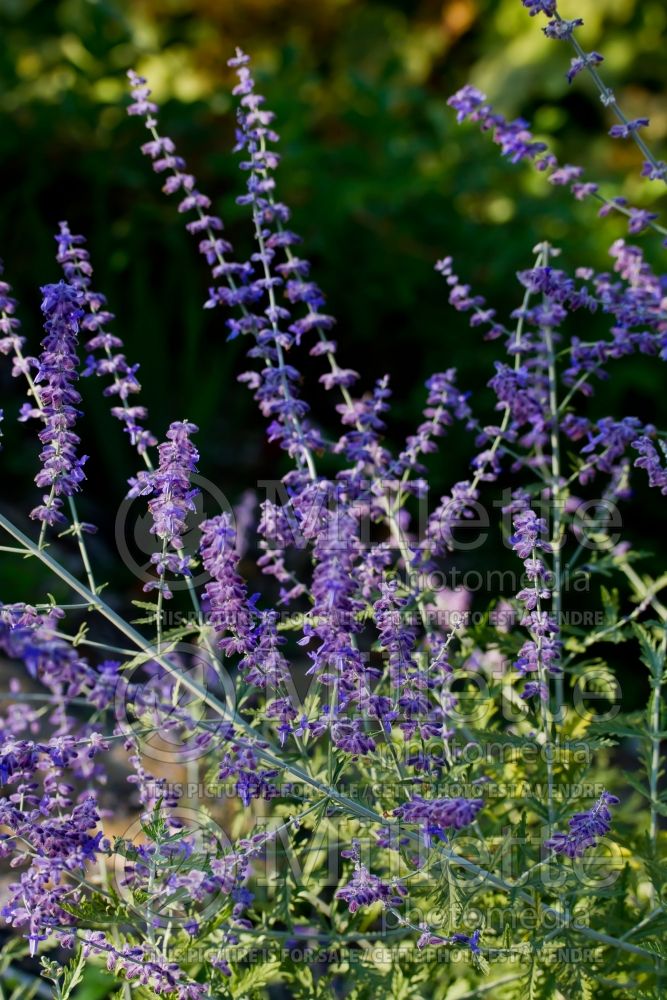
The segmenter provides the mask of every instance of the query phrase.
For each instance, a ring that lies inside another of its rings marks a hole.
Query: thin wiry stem
[[[656,600],[655,595],[656,591],[644,582],[631,564],[624,559],[618,566],[630,582],[642,601],[647,599],[663,622],[667,622],[667,608],[660,602]]]
[[[538,676],[540,685],[546,687],[547,697],[543,699],[541,689],[538,695],[541,721],[543,729],[545,742],[544,746],[547,775],[547,786],[549,837],[552,837],[554,820],[554,784],[552,748],[551,721],[549,709],[549,676],[543,660],[542,639],[543,639],[541,627],[535,638],[537,653]],[[543,621],[540,592],[541,586],[539,578],[536,573],[535,582],[536,608],[539,623]],[[531,557],[533,562],[537,562],[537,551],[533,548]]]
[[[552,589],[553,610],[558,628],[562,628],[562,602],[561,579],[562,546],[561,529],[561,463],[558,396],[557,391],[557,371],[555,355],[553,329],[548,325],[543,327],[548,363],[548,380],[550,427],[551,471],[551,504],[553,515],[553,532],[551,544],[553,555],[553,569],[554,583]],[[554,686],[555,718],[559,720],[563,703],[563,676],[562,672],[555,677]],[[544,265],[548,266],[551,247],[544,243]]]
[[[596,87],[605,106],[609,107],[622,124],[627,125],[629,120],[617,102],[611,89],[606,86],[597,68],[586,60],[586,53],[576,37],[574,31],[569,34],[569,40],[578,57],[584,60],[585,67]],[[637,130],[632,129],[630,133],[633,140],[647,160],[667,184],[665,173],[661,171],[661,165]],[[562,24],[564,20],[557,10],[553,17]]]
[[[652,671],[651,682],[651,699],[649,708],[651,751],[649,772],[650,810],[649,838],[651,843],[653,853],[657,858],[658,840],[658,818],[660,805],[659,796],[659,779],[661,772],[661,709],[662,705],[661,690],[665,677],[665,657],[667,650],[667,626],[663,630],[663,637],[660,647],[660,663],[659,670]],[[658,903],[656,887],[652,885],[652,894],[654,903]]]
[[[96,593],[96,586],[93,574],[93,571],[88,552],[84,539],[83,529],[79,518],[75,502],[73,497],[69,495],[68,500],[72,522],[72,528],[77,541],[84,569],[91,592]]]

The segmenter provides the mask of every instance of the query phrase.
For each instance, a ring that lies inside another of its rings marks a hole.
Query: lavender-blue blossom
[[[165,573],[190,576],[190,556],[184,553],[183,535],[187,529],[187,517],[195,508],[194,499],[200,491],[191,485],[191,475],[195,472],[199,454],[190,437],[199,429],[189,421],[180,421],[171,424],[166,436],[166,441],[159,445],[159,465],[155,471],[141,471],[130,482],[128,497],[152,496],[147,505],[153,521],[150,530],[162,543],[162,550],[151,554],[151,561],[159,575],[159,580],[146,582],[144,590],[159,589],[167,596],[171,596],[171,592],[164,578]]]
[[[44,426],[38,437],[44,446],[40,456],[42,468],[35,478],[38,487],[48,490],[43,499],[43,503],[31,511],[31,517],[50,525],[67,522],[62,510],[63,497],[69,497],[78,491],[85,476],[82,470],[88,456],[78,454],[79,438],[73,429],[80,412],[78,408],[81,398],[74,386],[78,378],[79,360],[77,351],[80,322],[83,315],[81,294],[73,287],[63,281],[42,287],[42,309],[46,333],[35,379]]]
[[[600,838],[605,836],[611,830],[611,814],[609,806],[619,804],[619,798],[604,790],[594,805],[589,810],[575,814],[569,821],[569,831],[565,833],[556,832],[552,837],[545,841],[545,847],[549,848],[556,853],[572,858],[582,857],[588,848],[596,846]]]

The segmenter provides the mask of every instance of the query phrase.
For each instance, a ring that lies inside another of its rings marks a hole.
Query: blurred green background
[[[481,392],[484,423],[491,419],[491,393],[485,389],[499,345],[486,343],[446,304],[446,286],[432,270],[438,256],[453,253],[459,274],[506,316],[520,301],[512,273],[530,264],[533,244],[546,238],[563,248],[562,264],[608,267],[607,247],[625,229],[622,219],[597,220],[594,204],[578,204],[531,169],[502,162],[488,136],[457,126],[445,99],[467,80],[485,89],[505,116],[526,115],[562,160],[581,163],[604,190],[659,211],[660,186],[639,179],[640,156],[633,145],[607,139],[610,118],[586,77],[567,85],[570,48],[542,36],[542,18],[530,18],[518,0],[130,0],[0,0],[0,162],[2,166],[0,253],[16,292],[33,353],[40,338],[38,285],[57,279],[53,234],[61,217],[89,238],[97,289],[106,292],[130,360],[140,362],[151,427],[161,438],[170,420],[187,417],[200,424],[201,470],[234,497],[274,470],[283,457],[264,443],[264,425],[247,391],[234,380],[244,368],[243,342],[225,343],[224,314],[202,310],[208,283],[206,268],[138,147],[146,135],[139,121],[126,118],[126,70],[132,66],[149,76],[162,110],[162,128],[174,138],[222,216],[240,255],[252,247],[248,214],[234,203],[244,184],[232,152],[234,120],[226,61],[238,44],[250,53],[283,137],[278,185],[338,324],[341,362],[361,371],[364,387],[388,370],[395,395],[391,435],[399,442],[419,418],[423,381],[431,371],[458,365],[461,385]],[[604,73],[630,116],[649,115],[648,139],[664,157],[666,134],[664,35],[667,16],[664,0],[562,0],[564,16],[583,16],[582,43],[605,53]],[[89,519],[110,528],[125,482],[138,464],[96,383],[85,381],[88,486],[80,507]],[[625,360],[592,405],[595,413],[637,414],[658,423],[665,415],[662,367],[642,359]],[[24,389],[11,381],[4,363],[0,377],[7,419],[3,472],[35,498],[36,429],[12,423]],[[436,493],[465,475],[473,440],[457,431],[431,469]],[[315,415],[331,419],[334,399],[315,392]],[[640,237],[653,264],[663,255],[658,236]],[[603,327],[586,317],[586,334]],[[648,494],[640,503],[658,511]],[[306,372],[322,370],[304,360]]]

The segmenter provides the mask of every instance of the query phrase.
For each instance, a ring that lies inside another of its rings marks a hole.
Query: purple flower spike
[[[616,796],[604,791],[593,807],[587,811],[575,814],[569,821],[569,833],[555,833],[549,840],[545,841],[545,847],[552,849],[555,853],[564,855],[571,858],[581,857],[589,847],[596,846],[599,838],[605,836],[611,828],[611,814],[608,806],[618,804],[620,800]]]
[[[445,372],[432,375],[426,382],[428,392],[427,405],[424,411],[425,421],[417,428],[417,433],[407,439],[406,446],[399,456],[394,469],[398,478],[407,470],[426,471],[419,461],[419,455],[436,451],[437,447],[433,439],[446,434],[446,428],[452,424],[454,418],[467,422],[470,427],[471,410],[468,401],[470,392],[461,392],[456,385],[456,369],[450,369]]]
[[[481,929],[476,929],[471,936],[461,933],[456,933],[452,935],[451,940],[452,943],[460,943],[468,946],[472,954],[479,954],[481,950],[479,946],[479,941],[481,933]]]
[[[524,701],[534,697],[539,697],[545,704],[549,698],[549,691],[548,687],[545,683],[537,681],[528,681],[525,685],[523,690],[520,696]]]
[[[234,304],[243,306],[249,290],[245,287],[248,276],[243,266],[229,261],[225,257],[232,249],[230,244],[218,235],[223,228],[223,222],[219,217],[208,214],[210,199],[196,188],[196,178],[187,169],[185,160],[177,154],[173,139],[158,133],[158,104],[148,100],[151,93],[145,78],[130,70],[127,75],[130,81],[133,101],[126,110],[129,115],[143,117],[144,123],[152,138],[141,146],[141,152],[152,160],[154,171],[159,174],[168,174],[161,190],[168,195],[179,193],[182,199],[178,206],[179,213],[195,212],[197,217],[185,226],[191,234],[200,236],[199,251],[211,267],[214,278],[225,276],[231,285],[226,291],[235,296]],[[208,307],[217,304],[218,297],[214,289]]]
[[[139,76],[135,71],[129,70],[127,74],[132,87],[131,93],[134,101],[127,109],[127,114],[134,116],[143,116],[155,114],[158,110],[156,105],[148,100],[151,93],[147,86],[147,80],[143,77]]]
[[[529,160],[539,172],[546,172],[548,181],[555,186],[569,186],[577,201],[591,195],[601,202],[600,217],[616,210],[626,215],[633,213],[634,233],[648,226],[660,230],[651,214],[635,209],[627,210],[625,198],[605,198],[594,183],[576,183],[584,172],[581,167],[567,164],[562,166],[544,143],[535,141],[528,122],[520,118],[508,122],[502,114],[495,112],[483,93],[472,86],[466,86],[450,97],[447,103],[456,110],[458,124],[467,119],[477,124],[482,132],[491,134],[494,143],[500,147],[502,156],[514,163]],[[502,331],[494,324],[492,311],[480,308],[482,300],[469,294],[470,289],[463,284],[452,290],[449,301],[459,310],[470,310],[473,314],[471,325],[490,323],[492,328],[487,335],[491,340]],[[573,60],[568,76],[570,82],[583,68],[593,68],[602,61],[602,55],[594,52]],[[654,179],[666,179],[667,165],[652,159],[644,162],[642,175]],[[637,129],[649,123],[647,119],[638,119],[625,125],[614,126],[611,133],[616,136],[636,135]],[[458,280],[451,272],[451,259],[447,258],[436,266],[450,284],[455,285]],[[575,22],[556,21],[552,24],[567,24]]]
[[[172,423],[167,433],[167,441],[159,446],[159,468],[153,472],[141,471],[136,478],[131,479],[128,498],[153,494],[148,506],[154,522],[150,531],[163,541],[163,551],[151,555],[151,562],[161,577],[167,572],[186,576],[190,575],[190,558],[183,553],[184,544],[182,536],[187,530],[187,514],[195,509],[194,498],[200,491],[191,487],[190,476],[195,471],[199,455],[189,436],[199,430],[195,425],[187,421]],[[145,591],[161,588],[167,597],[172,595],[164,582],[149,581],[144,587]]]
[[[583,25],[583,20],[579,18],[571,20],[559,19],[550,20],[543,30],[545,35],[552,40],[570,40],[575,29]]]
[[[177,154],[172,140],[158,133],[157,105],[147,100],[150,94],[145,79],[130,71],[133,101],[127,112],[144,117],[152,139],[142,145],[142,152],[152,159],[155,172],[169,172],[162,189],[168,194],[180,192],[183,197],[177,209],[184,213],[195,212],[197,217],[186,225],[189,232],[200,236],[199,249],[210,266],[213,279],[224,283],[210,289],[205,308],[220,306],[239,308],[241,316],[227,320],[231,338],[248,333],[258,341],[250,356],[262,358],[266,364],[260,375],[252,371],[241,379],[249,383],[264,414],[271,418],[270,440],[277,441],[314,477],[313,452],[324,447],[320,436],[304,419],[309,407],[296,396],[297,371],[284,363],[284,352],[304,334],[315,329],[322,339],[334,320],[318,311],[324,300],[316,284],[303,280],[309,265],[292,257],[291,248],[299,239],[283,227],[290,217],[287,207],[273,199],[274,181],[271,175],[279,158],[269,147],[279,138],[269,126],[274,115],[263,108],[264,98],[255,93],[247,57],[239,50],[232,62],[240,80],[233,93],[240,98],[236,150],[244,150],[249,157],[240,166],[248,171],[247,194],[238,199],[240,204],[252,206],[259,251],[243,264],[227,258],[233,247],[218,235],[223,228],[222,219],[209,213],[210,199],[196,189],[196,177],[186,172],[185,160]],[[308,307],[308,316],[291,322],[290,310],[276,302],[277,289],[283,285],[288,302],[303,301]],[[330,377],[332,384],[346,386],[356,373],[335,371]],[[275,264],[277,254],[284,252],[288,260]]]
[[[568,185],[579,178],[584,171],[582,167],[566,164],[556,169],[550,174],[548,179],[550,183],[556,186]]]
[[[94,375],[113,378],[112,384],[104,389],[104,396],[117,396],[123,405],[112,408],[111,413],[125,424],[125,429],[140,455],[144,455],[149,447],[157,444],[157,439],[139,423],[146,418],[147,412],[144,407],[128,405],[128,399],[142,389],[136,375],[139,365],[129,365],[122,351],[123,343],[121,339],[105,330],[105,326],[116,318],[108,309],[104,295],[91,290],[92,269],[89,252],[84,248],[85,238],[81,235],[72,235],[66,220],[59,223],[59,232],[55,237],[58,249],[57,260],[63,270],[66,280],[75,288],[81,292],[87,311],[80,326],[93,335],[86,345],[88,355],[82,376]],[[94,352],[102,352],[102,357],[96,357]]]
[[[585,183],[575,183],[571,185],[571,190],[576,200],[581,201],[590,196],[598,193],[598,187],[597,183],[587,182]]]
[[[632,447],[638,452],[640,457],[635,460],[634,465],[639,468],[644,468],[648,474],[650,486],[660,489],[662,495],[667,495],[667,469],[663,465],[656,449],[648,436],[643,436],[632,442]],[[667,455],[663,442],[660,443],[667,459]]]
[[[224,513],[201,523],[200,528],[202,533],[201,550],[203,565],[212,578],[205,589],[210,611],[210,622],[221,636],[218,643],[227,655],[237,652],[250,652],[254,646],[252,631],[253,627],[253,608],[249,601],[245,583],[237,572],[237,561],[236,534],[230,514]],[[221,637],[227,631],[232,633],[232,637]]]
[[[536,696],[546,702],[548,695],[548,685],[544,676],[539,676],[542,667],[549,674],[556,676],[562,673],[559,662],[561,645],[559,638],[559,624],[551,614],[542,608],[541,601],[551,599],[552,593],[547,585],[549,577],[547,567],[540,556],[541,552],[551,553],[551,545],[544,539],[547,529],[545,520],[538,517],[532,509],[527,507],[514,514],[514,533],[510,538],[510,544],[524,562],[525,575],[530,584],[517,593],[517,599],[524,605],[524,614],[520,623],[531,631],[531,638],[524,643],[514,664],[521,675],[538,672],[538,679],[527,682],[521,696],[525,700]]]
[[[447,104],[457,112],[456,121],[460,124],[469,117],[479,114],[480,110],[485,108],[487,100],[485,94],[473,86],[469,84],[463,87],[448,99]]]
[[[652,213],[645,210],[634,208],[630,208],[629,213],[628,232],[632,235],[636,235],[645,231],[654,220],[658,218],[657,213]]]
[[[5,268],[0,260],[0,352],[4,355],[15,354],[22,349],[26,339],[19,335],[20,322],[15,315],[16,302],[11,295],[12,290],[10,285],[1,278]],[[16,370],[13,374],[19,374]]]
[[[396,906],[401,904],[407,891],[401,886],[393,887],[382,881],[378,876],[371,874],[365,866],[360,865],[350,882],[336,892],[336,897],[345,901],[348,905],[350,913],[355,913],[359,908],[369,906],[376,902],[380,902],[384,905]]]
[[[514,519],[514,533],[510,538],[510,543],[521,559],[528,560],[533,551],[538,548],[549,551],[549,546],[543,539],[546,533],[546,520],[537,517],[533,510],[529,509],[517,514]]]
[[[651,161],[645,161],[642,167],[641,175],[651,180],[667,180],[667,164],[663,161],[649,162]]]
[[[62,498],[71,496],[78,491],[85,476],[82,467],[88,456],[77,457],[77,450],[80,440],[72,429],[80,412],[77,408],[81,397],[74,387],[78,377],[79,358],[77,352],[79,324],[83,315],[81,292],[62,281],[57,284],[46,285],[41,289],[44,296],[42,304],[47,335],[42,342],[44,350],[40,357],[35,382],[38,386],[39,401],[45,425],[39,436],[44,447],[40,455],[42,468],[35,478],[37,486],[51,490],[44,497],[44,502],[30,513],[31,518],[53,525],[67,520],[61,512]]]
[[[273,418],[270,429],[271,440],[276,440],[303,466],[308,465],[312,479],[314,468],[308,453],[322,449],[321,437],[306,423],[307,405],[297,397],[296,371],[284,362],[284,354],[305,335],[315,333],[322,343],[334,321],[332,317],[319,311],[325,299],[317,284],[305,279],[309,269],[308,263],[293,256],[292,248],[300,241],[298,235],[286,228],[290,218],[289,207],[276,199],[274,173],[280,158],[273,148],[280,137],[273,128],[274,114],[265,107],[265,98],[257,92],[247,56],[240,49],[229,63],[236,71],[238,82],[232,93],[239,100],[235,151],[245,153],[239,167],[247,174],[247,193],[237,198],[237,203],[251,208],[257,249],[247,276],[255,275],[247,290],[254,307],[250,331],[257,338],[258,350],[251,353],[276,366],[263,368],[259,381],[251,376],[251,386],[263,412]],[[341,369],[333,362],[331,371],[320,377],[325,389],[348,388],[360,377],[352,369]],[[308,315],[294,320],[289,306],[304,304]],[[245,324],[234,320],[229,324],[232,334],[245,331]],[[228,291],[218,288],[219,301],[229,301]],[[277,292],[283,290],[283,305],[277,302]]]
[[[466,86],[450,97],[447,103],[457,111],[457,120],[459,124],[469,117],[472,122],[478,123],[483,132],[491,132],[495,143],[501,147],[501,152],[510,162],[515,163],[525,159],[535,160],[540,154],[546,154],[547,147],[544,143],[535,141],[527,121],[520,117],[508,123],[503,115],[495,113],[482,92],[471,86]]]

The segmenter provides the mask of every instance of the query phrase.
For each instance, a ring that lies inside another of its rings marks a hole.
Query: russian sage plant
[[[210,274],[209,310],[216,310],[229,338],[244,337],[250,366],[242,375],[289,470],[232,507],[199,467],[199,428],[178,412],[167,430],[151,428],[138,379],[95,280],[86,240],[60,221],[54,270],[40,290],[45,339],[28,348],[8,282],[0,282],[0,349],[27,398],[17,417],[33,425],[39,464],[22,526],[1,514],[4,560],[29,558],[44,571],[33,604],[12,602],[10,577],[3,581],[0,646],[16,672],[2,698],[0,851],[8,863],[1,913],[12,933],[1,955],[0,978],[14,996],[43,995],[39,969],[58,998],[81,996],[93,965],[106,968],[113,997],[307,997],[502,998],[661,997],[667,991],[663,758],[667,572],[653,579],[621,529],[637,476],[667,496],[666,434],[630,414],[593,415],[588,399],[622,359],[642,354],[647,365],[667,360],[667,277],[655,274],[639,246],[618,238],[609,249],[609,269],[601,273],[544,241],[527,250],[511,316],[501,316],[459,276],[449,255],[435,264],[452,307],[468,315],[472,333],[498,342],[493,411],[480,411],[449,368],[428,378],[422,422],[397,451],[384,438],[391,393],[388,375],[367,387],[339,355],[333,321],[279,195],[274,117],[256,88],[249,57],[239,50],[229,62],[236,75],[237,141],[254,252],[239,259],[181,153],[163,130],[147,81],[131,70],[129,115],[148,132],[141,148],[183,217]],[[122,509],[148,518],[151,556],[136,572],[146,599],[130,601],[108,593],[89,549],[94,528],[77,513],[88,460],[81,450],[82,378],[99,379],[138,463]],[[448,99],[458,121],[478,125],[513,163],[526,162],[600,213],[626,216],[629,235],[667,235],[654,214],[603,191],[579,166],[559,163],[522,118],[509,122],[471,85]],[[664,184],[667,171],[642,138],[647,119],[628,120],[600,73],[603,55],[583,50],[576,35],[582,20],[564,20],[554,0],[522,0],[528,14],[546,18],[546,36],[574,46],[568,81],[586,72],[616,119],[609,136],[639,145],[646,179]],[[445,569],[473,530],[477,574],[495,572],[480,540],[498,530],[514,562],[489,607],[472,606],[474,587],[445,588]],[[455,424],[471,436],[470,474],[432,504],[427,461],[447,470],[445,438]],[[650,694],[645,711],[624,711],[615,670],[601,656],[607,643],[622,644],[622,658]],[[330,427],[313,417],[298,367],[308,353],[321,366],[316,390],[331,400]]]

